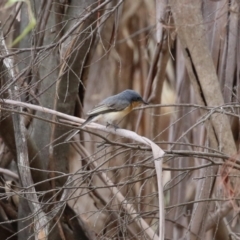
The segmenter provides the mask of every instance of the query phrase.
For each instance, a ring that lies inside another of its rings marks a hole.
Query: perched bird
[[[143,100],[141,96],[135,91],[133,90],[128,89],[120,93],[109,97],[105,99],[97,105],[90,111],[87,113],[88,117],[86,121],[81,125],[81,129],[82,128],[92,121],[102,120],[105,123],[107,128],[110,125],[115,126],[113,127],[117,128],[116,122],[121,120],[123,118],[135,108],[141,104],[148,104],[147,102]],[[68,136],[69,137],[65,140],[68,141],[69,140],[80,131],[78,130],[74,130],[74,132]]]

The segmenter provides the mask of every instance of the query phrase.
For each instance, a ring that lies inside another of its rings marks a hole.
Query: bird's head
[[[125,96],[132,105],[134,107],[136,107],[142,104],[148,105],[149,104],[145,101],[143,99],[140,95],[140,94],[133,90],[126,90],[124,91],[125,95]]]

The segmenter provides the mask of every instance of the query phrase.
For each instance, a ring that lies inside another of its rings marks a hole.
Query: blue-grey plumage
[[[89,116],[91,116],[99,114],[104,114],[104,113],[121,111],[132,105],[134,103],[138,103],[137,105],[142,103],[147,104],[137,92],[133,90],[130,90],[128,89],[116,95],[111,96],[105,99],[97,105],[90,111],[86,114]]]
[[[88,117],[86,121],[81,125],[81,129],[82,128],[91,122],[94,121],[101,119],[107,126],[112,125],[117,126],[114,124],[124,118],[127,114],[131,112],[133,108],[138,106],[141,104],[147,104],[137,92],[133,90],[128,89],[120,93],[109,97],[105,99],[97,105],[90,111],[87,113]],[[66,141],[70,140],[73,136],[79,132],[79,130],[75,130],[74,133],[69,136],[66,140]]]

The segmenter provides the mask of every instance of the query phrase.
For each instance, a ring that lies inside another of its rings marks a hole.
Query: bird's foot
[[[107,121],[106,128],[109,127],[109,126],[114,128],[116,132],[117,129],[119,129],[118,125],[112,123],[108,123]]]

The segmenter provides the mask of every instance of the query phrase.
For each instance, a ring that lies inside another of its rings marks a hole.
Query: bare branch
[[[29,166],[29,162],[27,145],[26,136],[26,131],[22,116],[19,114],[12,114],[13,120],[17,153],[18,168],[21,181],[23,186],[26,187],[32,186],[33,182]],[[45,214],[42,209],[37,197],[36,192],[34,187],[30,187],[25,193],[27,199],[29,199],[28,203],[32,213],[34,217],[35,237],[36,240],[43,239],[47,239],[48,233],[49,235],[48,228],[49,228],[48,224],[48,220]],[[16,77],[15,68],[13,62],[13,58],[12,60],[10,57],[3,60],[3,64],[8,73],[8,78],[14,81]],[[9,88],[9,94],[11,98],[16,100],[21,101],[19,94],[19,88],[16,83]],[[6,55],[8,54],[8,50],[5,43],[4,37],[1,29],[0,38],[0,52],[2,56]],[[18,111],[22,112],[22,107],[17,107]]]

